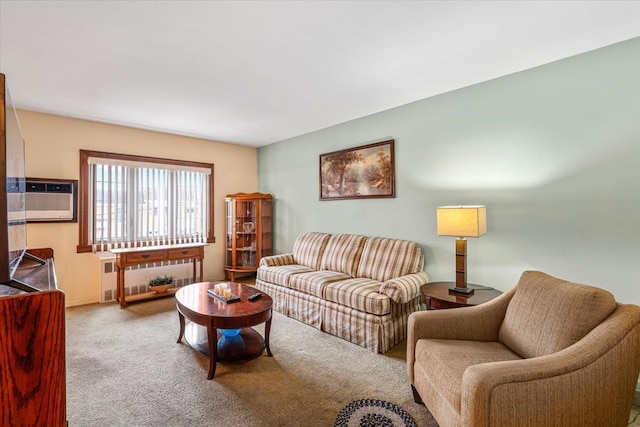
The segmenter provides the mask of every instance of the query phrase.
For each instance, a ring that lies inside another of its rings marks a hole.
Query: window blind
[[[158,245],[201,242],[206,242],[208,212],[209,176],[211,170],[203,168],[97,158],[90,158],[89,164],[90,200],[89,207],[91,222],[89,229],[89,239],[94,251],[101,251],[116,247],[152,246]]]

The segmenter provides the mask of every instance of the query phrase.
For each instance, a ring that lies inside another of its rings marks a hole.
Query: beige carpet
[[[121,310],[115,303],[67,308],[67,413],[70,426],[220,426],[332,426],[339,411],[352,400],[367,398],[387,400],[400,406],[409,412],[419,426],[437,426],[426,408],[414,403],[406,371],[404,342],[382,356],[276,313],[272,322],[271,347],[274,357],[263,356],[243,364],[218,364],[214,380],[207,381],[208,360],[185,344],[176,344],[179,325],[173,297],[136,304]]]

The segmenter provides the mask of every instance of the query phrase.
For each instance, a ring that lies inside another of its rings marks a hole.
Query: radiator
[[[193,260],[179,260],[177,261],[159,262],[142,264],[126,268],[125,281],[125,295],[132,295],[140,293],[144,293],[148,291],[147,283],[149,279],[161,275],[170,275],[174,277],[174,285],[178,287],[184,286],[193,282]],[[97,254],[100,258],[100,276],[101,280],[100,299],[101,303],[116,301],[116,294],[117,274],[115,261],[116,257],[110,252],[100,252]]]

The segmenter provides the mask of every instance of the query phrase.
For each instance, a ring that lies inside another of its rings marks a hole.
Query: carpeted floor
[[[207,381],[208,360],[185,344],[176,344],[179,325],[173,297],[130,305],[122,310],[115,304],[95,304],[67,309],[67,415],[71,427],[132,426],[326,426],[331,427],[341,409],[354,399],[383,399],[404,408],[420,427],[437,426],[426,407],[414,403],[406,371],[404,342],[382,356],[276,313],[272,322],[271,347],[274,357],[263,356],[243,364],[218,364],[214,380]]]

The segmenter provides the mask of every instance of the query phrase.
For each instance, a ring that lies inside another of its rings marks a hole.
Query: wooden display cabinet
[[[229,195],[225,198],[226,216],[226,240],[225,263],[225,278],[234,281],[237,273],[252,273],[256,271],[262,257],[272,255],[272,198],[271,194],[255,193],[238,193]]]

